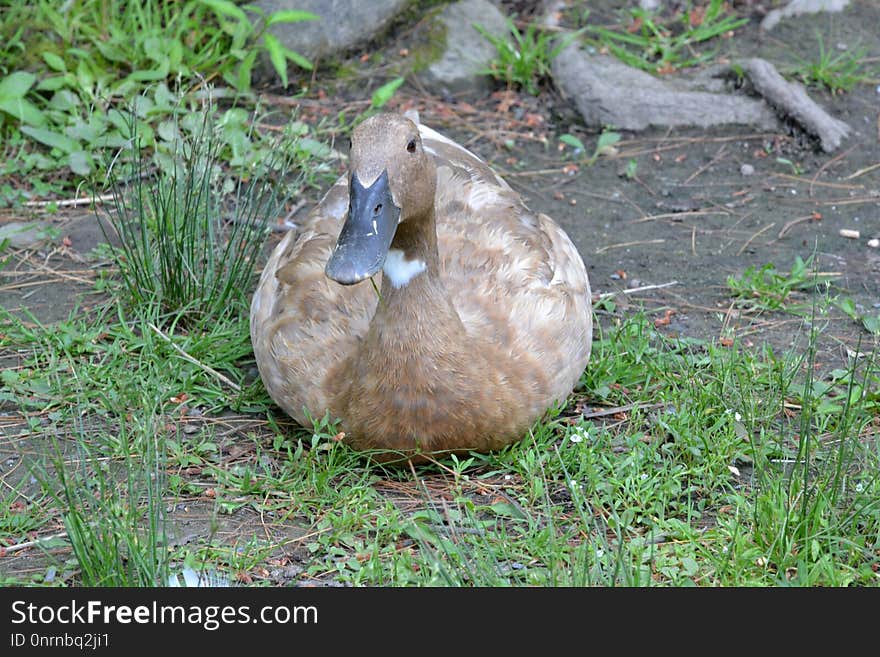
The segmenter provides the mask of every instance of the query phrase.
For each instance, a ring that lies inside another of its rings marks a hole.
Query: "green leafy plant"
[[[608,129],[604,129],[597,139],[597,143],[592,155],[585,161],[589,165],[594,164],[599,157],[605,155],[612,155],[616,153],[615,145],[622,138],[620,133]],[[560,142],[572,147],[574,155],[577,156],[585,154],[587,150],[585,146],[581,140],[573,135],[565,133],[559,137]]]
[[[790,271],[786,273],[780,272],[771,262],[759,268],[751,265],[740,277],[728,276],[727,284],[740,305],[746,309],[754,311],[765,310],[782,310],[790,307],[792,294],[797,291],[812,289],[818,285],[834,280],[834,275],[814,272],[812,268],[812,257],[805,261],[798,256]]]
[[[695,48],[733,31],[746,24],[748,20],[725,14],[725,3],[721,0],[711,0],[703,12],[694,7],[682,13],[679,19],[670,25],[664,25],[654,13],[640,8],[629,10],[633,20],[632,30],[619,31],[601,27],[588,28],[597,38],[599,45],[604,47],[624,63],[649,72],[667,72],[674,69],[702,64],[714,57],[717,51],[700,52]]]
[[[308,70],[312,65],[306,58],[282,45],[269,29],[279,23],[315,20],[320,17],[305,11],[285,10],[268,14],[256,7],[246,10],[229,0],[146,0],[133,4],[115,0],[84,0],[62,4],[46,1],[34,3],[15,2],[12,12],[21,25],[9,37],[30,42],[28,49],[12,47],[1,53],[6,74],[0,74],[0,140],[3,144],[0,174],[26,180],[28,184],[0,190],[0,202],[12,203],[68,185],[72,187],[92,175],[105,150],[119,148],[129,137],[126,117],[119,107],[136,105],[137,127],[146,147],[154,146],[154,133],[179,107],[182,96],[197,96],[206,83],[222,80],[230,89],[225,93],[248,98],[252,87],[252,73],[259,55],[266,54],[282,84],[287,87],[289,64]],[[75,174],[67,180],[51,174],[59,170]]]
[[[845,297],[835,300],[835,305],[849,317],[853,320],[861,324],[868,332],[876,335],[880,335],[880,313],[873,315],[861,312],[851,298]]]
[[[474,28],[490,41],[498,53],[485,73],[505,83],[509,86],[523,89],[533,95],[538,95],[540,82],[549,76],[551,64],[557,55],[584,31],[582,30],[561,36],[541,29],[533,23],[527,26],[525,32],[519,31],[512,19],[508,19],[508,36],[497,36],[490,33],[481,25],[474,23]]]
[[[398,88],[404,83],[405,78],[401,77],[397,77],[379,87],[371,96],[371,109],[380,109],[386,105],[393,97]]]
[[[785,165],[791,169],[792,175],[798,176],[802,174],[803,170],[801,166],[797,163],[787,158],[777,157],[775,162]]]
[[[50,69],[57,71],[62,65],[76,76],[81,90],[87,93],[102,85],[112,94],[125,96],[145,83],[169,80],[173,76],[201,76],[207,78],[219,75],[238,92],[249,92],[253,66],[261,52],[267,52],[278,77],[287,86],[287,65],[289,61],[302,68],[311,69],[311,63],[299,53],[283,47],[267,28],[279,23],[318,20],[318,16],[305,11],[287,10],[268,14],[256,7],[251,8],[251,16],[231,0],[192,0],[173,2],[145,0],[134,5],[117,0],[86,0],[60,8],[54,3],[37,3],[32,20],[38,25],[47,26],[59,44],[48,50]],[[43,83],[42,89],[52,91],[58,76]]]
[[[0,80],[0,119],[4,114],[28,125],[38,126],[44,123],[45,119],[37,107],[25,97],[35,84],[36,78],[33,74],[21,71],[12,73]]]
[[[835,51],[826,47],[821,34],[817,30],[816,35],[818,46],[818,59],[810,61],[795,55],[799,63],[790,70],[791,74],[798,76],[807,85],[823,87],[833,94],[838,94],[850,91],[855,85],[870,80],[871,72],[867,69],[864,61],[868,53],[868,49],[864,47]]]

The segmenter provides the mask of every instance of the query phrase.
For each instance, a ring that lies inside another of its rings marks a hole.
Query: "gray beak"
[[[369,187],[363,187],[355,172],[351,177],[349,211],[333,252],[325,268],[326,276],[342,285],[351,285],[362,281],[378,272],[383,265],[399,221],[400,209],[394,205],[386,171]]]

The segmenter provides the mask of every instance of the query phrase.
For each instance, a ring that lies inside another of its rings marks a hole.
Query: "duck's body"
[[[589,283],[583,261],[564,231],[547,216],[530,212],[512,189],[472,153],[428,128],[392,114],[367,119],[353,134],[351,163],[354,181],[343,175],[310,214],[299,234],[289,233],[276,248],[265,267],[251,306],[251,334],[258,367],[270,396],[300,424],[327,412],[340,420],[347,442],[384,460],[402,454],[417,461],[419,453],[488,451],[520,439],[548,407],[565,399],[579,379],[590,355],[592,324]],[[353,284],[381,268],[380,298],[369,281]],[[372,212],[359,226],[341,228],[355,213]],[[384,238],[382,221],[391,226],[391,236]],[[400,213],[386,218],[389,208]],[[363,246],[362,238],[378,242]]]

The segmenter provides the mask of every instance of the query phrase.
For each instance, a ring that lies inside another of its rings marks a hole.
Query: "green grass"
[[[830,283],[837,275],[815,272],[812,267],[812,257],[805,261],[797,256],[789,272],[779,271],[774,264],[769,263],[759,267],[751,266],[746,269],[741,276],[728,276],[727,284],[738,306],[744,310],[754,312],[769,310],[773,311],[785,309],[790,310],[798,308],[799,303],[802,310],[806,297],[797,294]]]
[[[849,91],[858,84],[868,82],[875,72],[870,70],[864,61],[868,53],[868,49],[854,44],[844,50],[836,50],[826,46],[821,34],[817,31],[818,57],[810,60],[796,56],[797,64],[789,69],[789,73],[801,79],[806,85],[824,88],[834,94],[841,94]]]
[[[508,34],[504,36],[497,36],[487,32],[483,26],[477,24],[473,25],[496,49],[496,56],[485,73],[513,88],[522,89],[533,95],[538,95],[541,83],[550,77],[552,60],[567,46],[580,35],[581,31],[560,36],[552,32],[543,30],[533,22],[527,25],[524,32],[519,29],[512,19],[508,19]]]
[[[371,466],[337,440],[335,424],[323,417],[308,431],[282,423],[258,382],[248,387],[246,373],[250,360],[246,322],[218,324],[213,334],[172,334],[175,345],[246,388],[241,394],[176,351],[147,326],[157,318],[118,313],[41,328],[6,317],[0,350],[21,360],[5,379],[15,404],[50,423],[31,422],[34,437],[58,435],[61,459],[47,455],[46,472],[68,473],[45,488],[70,535],[69,562],[53,566],[67,573],[67,584],[108,581],[146,583],[187,566],[259,584],[283,544],[303,561],[293,579],[379,585],[812,585],[877,584],[880,519],[878,504],[880,369],[876,353],[812,378],[816,333],[805,336],[807,348],[780,355],[770,350],[664,338],[642,314],[600,328],[579,399],[585,411],[622,406],[618,414],[582,420],[570,408],[551,414],[521,442],[498,453],[446,459],[414,471]],[[208,505],[217,523],[228,515],[243,518],[255,512],[272,528],[300,527],[303,538],[269,538],[256,525],[231,543],[214,538],[213,523],[194,543],[167,545],[157,511],[186,504]],[[19,510],[20,534],[47,521],[32,503]],[[88,487],[115,500],[97,513]],[[111,534],[119,539],[107,553],[88,547]],[[134,550],[156,561],[131,563]],[[223,419],[237,409],[239,426]]]
[[[252,75],[259,56],[266,53],[280,82],[287,88],[289,62],[303,71],[312,67],[307,59],[281,45],[268,29],[272,24],[317,19],[307,12],[288,10],[262,16],[258,10],[250,15],[230,0],[146,0],[132,4],[113,0],[80,0],[61,4],[47,0],[31,3],[14,0],[4,11],[9,20],[0,21],[0,106],[1,175],[10,181],[0,186],[0,205],[17,204],[27,199],[68,192],[82,181],[93,179],[101,169],[102,155],[120,147],[130,138],[128,108],[135,104],[139,132],[145,148],[160,150],[182,101],[197,102],[206,85],[223,88],[221,95],[253,108]],[[253,134],[259,146],[261,134]],[[233,150],[239,144],[229,141]]]
[[[128,160],[132,166],[113,166],[108,175],[112,181],[114,208],[106,215],[114,234],[106,239],[117,238],[120,247],[113,252],[124,284],[125,299],[130,305],[157,304],[161,312],[189,326],[205,319],[214,323],[226,315],[247,313],[247,292],[268,230],[290,196],[301,187],[307,162],[287,143],[296,137],[288,135],[249,169],[248,181],[227,178],[222,168],[220,133],[226,126],[215,125],[213,108],[186,116],[191,128],[187,133],[179,123],[168,128],[176,137],[163,167],[154,175],[145,169],[145,159],[133,127],[134,151]]]
[[[158,425],[151,404],[157,404],[157,399],[146,397],[137,415],[119,417],[119,424],[111,431],[98,431],[96,436],[89,436],[81,424],[74,432],[76,455],[71,460],[64,452],[64,447],[55,441],[48,467],[37,465],[42,485],[59,510],[77,570],[77,581],[86,586],[164,586],[171,574],[163,497],[166,491],[164,446],[166,429]],[[112,450],[114,459],[103,456]]]
[[[707,45],[745,25],[749,20],[727,14],[723,0],[711,0],[701,14],[695,7],[683,12],[672,20],[665,22],[652,12],[638,8],[629,10],[632,20],[630,29],[618,30],[592,26],[587,28],[595,37],[597,45],[604,48],[626,64],[653,73],[667,73],[679,68],[691,67],[706,63],[717,54],[717,50],[705,50]]]

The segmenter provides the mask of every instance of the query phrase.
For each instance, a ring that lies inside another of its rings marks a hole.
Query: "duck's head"
[[[364,280],[381,270],[400,223],[422,221],[432,216],[436,184],[436,170],[432,157],[424,151],[418,128],[410,119],[394,114],[380,114],[367,119],[355,129],[352,135],[350,157],[349,210],[338,240],[325,269],[327,276],[338,283],[350,285]]]

